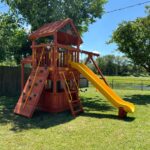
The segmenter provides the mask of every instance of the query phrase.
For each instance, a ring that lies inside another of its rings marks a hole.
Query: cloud
[[[91,52],[94,52],[92,53],[100,54],[100,52],[95,50]]]

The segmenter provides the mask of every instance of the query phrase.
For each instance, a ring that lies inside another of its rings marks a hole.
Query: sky
[[[105,43],[110,39],[113,32],[117,27],[119,23],[120,23],[123,21],[130,21],[134,20],[138,17],[142,17],[146,16],[145,9],[145,5],[150,5],[150,1],[149,3],[142,5],[126,9],[126,10],[119,11],[111,13],[104,14],[101,18],[96,20],[96,22],[90,25],[89,26],[88,32],[84,33],[82,37],[83,41],[83,43],[80,48],[85,50],[97,52],[101,54],[102,56],[104,55],[111,54],[118,55],[122,55],[120,52],[116,51],[117,47],[115,44],[111,44],[109,45]],[[143,2],[147,1],[149,0],[108,0],[108,4],[107,2],[104,6],[105,13],[106,12],[117,9]],[[7,12],[9,8],[5,5],[1,3],[0,6],[0,12]]]
[[[103,56],[109,54],[120,55],[122,54],[117,51],[116,52],[117,46],[114,44],[109,45],[105,43],[111,38],[113,31],[117,28],[118,24],[122,22],[123,21],[127,21],[134,20],[138,17],[141,17],[146,16],[145,9],[145,5],[141,5],[133,8],[129,8],[125,10],[115,12],[108,14],[104,14],[100,20],[99,18],[96,22],[89,26],[89,28],[88,32],[84,33],[83,37],[83,45],[80,47],[86,50],[93,51],[97,51]],[[107,12],[116,9],[139,3],[145,2],[147,0],[109,0],[107,4],[104,6],[105,12]],[[147,5],[149,4],[150,6],[150,1]]]

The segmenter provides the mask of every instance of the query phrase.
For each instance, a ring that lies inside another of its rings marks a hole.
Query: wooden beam
[[[52,44],[46,44],[42,43],[38,45],[32,45],[31,48],[37,48],[49,46],[52,46]]]
[[[99,57],[97,56],[101,56],[100,55],[96,53],[90,52],[84,50],[80,50],[82,54],[83,53],[89,55],[93,55]]]
[[[73,51],[79,51],[78,48],[75,48],[70,46],[57,43],[57,46],[60,48],[62,48]]]
[[[84,54],[98,56],[96,57],[101,56],[99,54],[87,51],[83,50],[81,50],[78,48],[71,47],[66,45],[58,44],[58,47],[67,49],[72,51],[84,53]]]
[[[85,62],[85,66],[87,64],[90,59],[90,57],[88,56]]]
[[[96,63],[91,56],[90,58],[92,61],[98,72],[101,76],[105,83],[108,85],[108,84],[105,78],[100,69]]]

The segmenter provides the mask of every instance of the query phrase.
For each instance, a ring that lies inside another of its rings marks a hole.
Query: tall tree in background
[[[114,75],[118,76],[119,75],[123,76],[132,75],[138,76],[143,75],[147,75],[145,69],[144,69],[141,67],[134,64],[131,60],[124,56],[107,55],[103,56],[101,56],[96,59],[96,61],[98,65],[101,69],[104,75]],[[89,68],[90,67],[96,74],[97,72],[95,68],[94,65],[90,64],[90,65],[88,64]]]
[[[0,62],[7,61],[11,61],[15,60],[18,64],[21,58],[21,57],[26,56],[29,52],[29,42],[27,39],[27,34],[25,30],[21,27],[20,26],[19,20],[12,15],[11,14],[3,13],[5,14],[0,14],[0,49],[1,50],[0,55]]]
[[[96,21],[96,18],[100,18],[103,12],[103,4],[105,4],[107,0],[36,0],[0,0],[1,1],[7,3],[15,14],[21,15],[25,19],[27,23],[31,25],[33,31],[45,23],[63,19],[68,18],[68,17],[72,19],[80,32],[84,32],[88,30],[88,25]]]
[[[144,8],[146,8],[146,12],[150,18],[150,5],[149,5]]]
[[[109,42],[111,43],[114,42],[117,44],[118,48],[118,50],[122,52],[129,58],[135,63],[133,64],[139,65],[143,67],[150,73],[150,11],[150,7],[147,6],[148,17],[147,15],[147,17],[139,18],[138,18],[134,21],[130,21],[121,23],[113,34],[112,38]]]

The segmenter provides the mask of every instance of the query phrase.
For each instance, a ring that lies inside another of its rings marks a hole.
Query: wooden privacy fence
[[[14,67],[0,66],[0,96],[16,96],[20,94],[21,86],[21,68],[20,66]],[[25,78],[26,80],[30,72],[30,68],[25,68]]]
[[[20,94],[21,86],[21,68],[20,66],[14,67],[0,66],[0,96],[18,96]],[[86,87],[88,86],[88,82],[82,75],[80,78],[80,85],[81,89],[82,87]],[[30,68],[25,67],[25,80],[27,79],[30,73]]]

